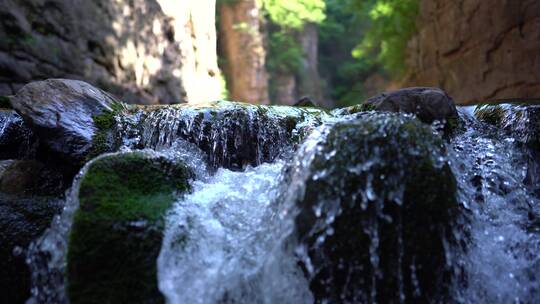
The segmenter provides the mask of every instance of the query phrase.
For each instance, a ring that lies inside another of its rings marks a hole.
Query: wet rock
[[[61,200],[49,197],[12,195],[0,193],[0,303],[24,303],[30,296],[30,272],[25,262],[25,258],[26,250],[31,242],[42,234],[49,226],[53,216],[61,211],[63,205]]]
[[[540,149],[540,105],[530,104],[531,105],[515,103],[513,104],[510,103],[506,104],[502,104],[484,105],[476,107],[474,113],[475,117],[479,120],[497,127],[507,132],[517,139],[521,143],[533,148]]]
[[[366,102],[367,105],[371,105],[375,111],[398,112],[414,114],[422,121],[430,124],[436,121],[444,122],[446,127],[451,129],[457,122],[458,116],[454,101],[447,93],[442,90],[437,88],[421,87],[415,87],[411,88],[406,88],[391,92],[383,93],[370,98]]]
[[[117,110],[122,107],[121,103],[109,94],[81,81],[60,79],[50,79],[31,83],[22,88],[11,100],[13,107],[31,127],[44,147],[49,150],[50,157],[59,159],[62,164],[65,160],[70,164],[74,164],[80,166],[90,152],[99,144],[94,142],[95,136],[100,134],[100,124],[111,127],[110,116]]]
[[[509,104],[498,104],[478,106],[474,112],[475,117],[481,121],[494,126],[516,139],[518,144],[526,151],[527,165],[527,175],[524,182],[528,185],[533,187],[536,192],[540,194],[540,105],[533,104],[507,103]]]
[[[248,165],[258,165],[264,162],[271,162],[278,156],[288,151],[303,139],[314,127],[319,125],[323,119],[330,116],[324,111],[317,108],[299,108],[284,106],[259,106],[235,102],[221,101],[205,104],[188,104],[169,106],[146,107],[141,124],[142,128],[142,146],[155,149],[170,146],[175,140],[180,139],[186,140],[196,145],[208,155],[210,165],[214,168],[221,167],[232,169],[241,169]]]
[[[456,181],[444,157],[444,146],[440,137],[433,134],[433,130],[413,118],[399,114],[369,112],[358,114],[355,119],[341,121],[321,128],[308,138],[298,152],[288,185],[287,200],[295,202],[298,213],[295,218],[296,234],[300,243],[298,252],[304,252],[304,264],[310,280],[310,287],[318,302],[378,303],[411,302],[445,302],[448,290],[457,266],[447,253],[448,247],[458,247],[456,237],[452,232],[460,215],[460,208],[456,200]]]
[[[61,196],[65,189],[64,176],[53,168],[49,168],[44,164],[34,160],[9,160],[5,161],[0,161],[0,192],[12,195],[23,196]]]
[[[0,109],[0,159],[8,159],[23,158],[32,156],[36,146],[37,140],[32,131],[18,114],[11,110]]]
[[[100,302],[115,303],[156,303],[164,300],[157,287],[156,262],[161,247],[164,225],[164,215],[175,199],[175,195],[189,190],[188,181],[193,174],[181,163],[173,162],[158,154],[146,152],[130,152],[102,156],[89,163],[80,181],[79,192],[79,208],[75,214],[69,239],[67,263],[67,276],[68,296],[71,303],[96,303]]]

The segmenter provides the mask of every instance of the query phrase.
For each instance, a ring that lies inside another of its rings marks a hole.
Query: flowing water
[[[203,134],[191,131],[179,136],[179,129],[188,128],[193,119],[168,119],[169,125],[160,115],[174,115],[167,112],[153,117],[157,132],[147,128],[144,137],[147,145],[173,157],[188,160],[188,165],[197,172],[192,192],[177,200],[167,216],[163,243],[157,263],[159,288],[169,303],[310,303],[314,301],[303,269],[299,266],[304,250],[289,237],[292,232],[292,219],[282,211],[284,204],[281,185],[290,157],[279,152],[283,147],[275,145],[282,135],[277,131],[271,134],[264,134],[251,144],[257,149],[255,161],[240,166],[224,147],[232,143],[233,147],[245,147],[235,132],[226,133],[226,126],[212,131],[210,136],[198,139],[185,134]],[[524,183],[528,168],[526,151],[519,149],[514,139],[508,135],[477,121],[464,109],[460,114],[466,123],[464,132],[460,133],[447,144],[448,160],[457,180],[459,201],[468,211],[470,236],[467,253],[456,253],[465,270],[452,292],[456,303],[540,303],[540,245],[539,200]],[[63,285],[61,272],[64,266],[65,240],[74,206],[68,193],[68,203],[63,215],[56,218],[51,228],[42,238],[32,244],[28,260],[33,273],[33,302],[63,302],[66,298],[56,296]],[[308,140],[302,150],[315,149]],[[45,252],[49,255],[46,259],[38,259]],[[220,168],[225,164],[230,168]]]

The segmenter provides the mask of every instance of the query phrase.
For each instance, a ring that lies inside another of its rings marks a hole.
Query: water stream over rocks
[[[535,174],[538,164],[530,156],[535,150],[535,136],[522,137],[531,125],[521,125],[519,135],[475,112],[475,108],[459,108],[459,122],[450,133],[442,134],[441,128],[423,123],[410,114],[366,112],[331,114],[320,111],[282,107],[260,107],[224,102],[202,107],[178,106],[134,110],[123,122],[120,152],[101,155],[85,164],[66,192],[63,212],[53,218],[52,226],[25,251],[33,285],[28,303],[96,302],[105,297],[113,302],[194,303],[540,303],[540,207]],[[122,285],[122,271],[140,261],[134,271],[151,279],[125,278],[137,288]],[[93,267],[109,264],[112,269],[96,269],[98,282],[78,276],[85,269],[85,260]],[[137,184],[117,168],[128,169],[144,181]],[[149,185],[157,179],[168,185],[157,190]],[[123,207],[108,199],[127,197]],[[155,211],[147,202],[158,203],[164,214]],[[102,235],[92,235],[92,228],[92,220]],[[139,244],[144,250],[132,252]],[[534,116],[521,114],[513,119]]]

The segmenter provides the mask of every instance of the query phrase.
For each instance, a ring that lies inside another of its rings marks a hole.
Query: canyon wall
[[[162,103],[193,102],[219,99],[221,95],[220,73],[217,65],[215,19],[215,0],[92,0],[1,0],[0,5],[0,81],[0,95],[12,95],[23,85],[31,81],[46,78],[67,78],[82,79],[111,92],[128,102],[141,103]]]
[[[518,97],[523,98],[540,98],[540,1],[534,0],[421,0],[419,17],[417,21],[418,33],[410,40],[408,48],[408,65],[411,70],[404,84],[411,86],[438,86],[444,88],[460,103],[469,103],[480,101]]]

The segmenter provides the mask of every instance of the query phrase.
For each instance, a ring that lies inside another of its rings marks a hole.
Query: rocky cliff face
[[[406,81],[407,85],[439,86],[447,90],[460,104],[493,99],[519,97],[540,97],[540,23],[540,2],[535,0],[458,0],[454,1],[438,0],[421,0],[418,22],[418,33],[409,43],[408,56],[411,73]]]
[[[263,19],[259,1],[255,0],[245,0],[241,1],[230,1],[223,3],[220,7],[220,32],[221,44],[225,61],[225,65],[224,69],[227,76],[227,82],[230,98],[240,101],[267,104],[269,103],[268,88],[268,75],[265,66],[265,62],[266,52],[264,44],[264,31],[261,23]]]
[[[124,100],[139,103],[168,103],[210,100],[219,98],[221,91],[216,51],[216,37],[214,21],[215,0],[196,1],[154,0],[113,1],[105,0],[1,0],[0,5],[0,81],[0,95],[14,94],[21,86],[29,81],[53,77],[83,79],[112,92]]]

